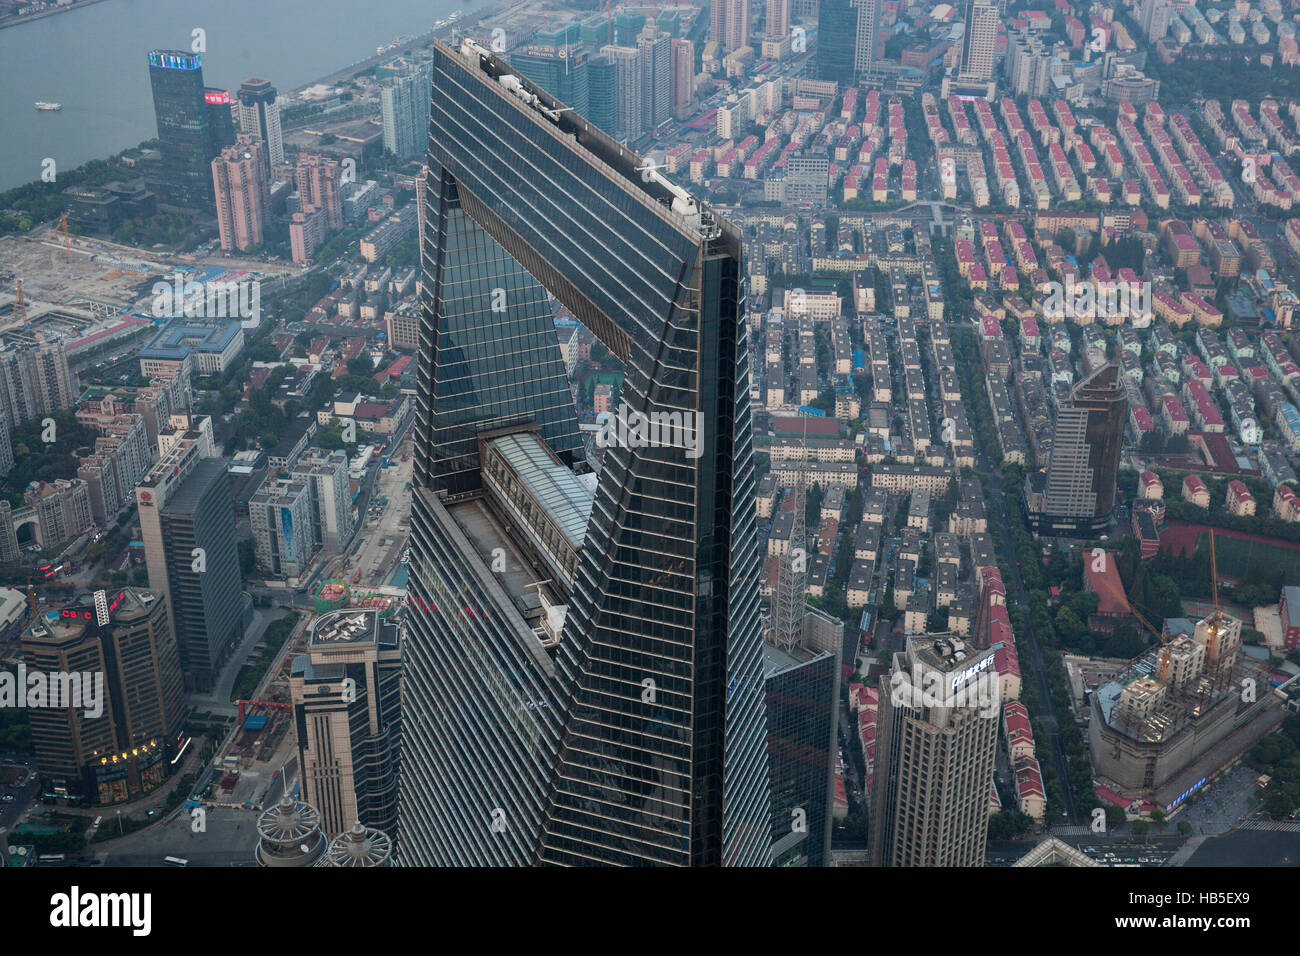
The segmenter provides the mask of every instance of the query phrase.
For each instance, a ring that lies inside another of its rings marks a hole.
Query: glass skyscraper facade
[[[839,701],[839,665],[837,655],[800,646],[786,650],[767,644],[764,649],[767,668],[766,689],[769,752],[772,780],[772,841],[775,865],[829,866],[834,763],[837,750],[835,709]]]
[[[556,47],[539,44],[532,45],[510,55],[510,64],[521,74],[582,115],[589,116],[589,89],[586,54],[582,47],[576,44]]]
[[[817,78],[824,80],[831,80],[844,85],[852,85],[855,81],[856,44],[858,29],[858,10],[853,0],[822,0],[818,10],[817,47]]]
[[[214,202],[214,191],[210,162],[221,151],[212,124],[211,106],[206,102],[200,55],[181,51],[155,50],[147,54],[162,162],[160,197],[166,203],[179,207],[200,208]]]
[[[515,74],[502,60],[467,42],[458,52],[438,43],[434,53],[412,533],[411,610],[403,707],[408,708],[399,801],[402,862],[447,865],[768,865],[771,861],[771,816],[747,356],[739,230],[698,205],[594,126]],[[687,423],[680,442],[625,442],[606,447],[573,579],[539,581],[489,507],[480,468],[487,434],[526,427],[566,466],[584,467],[581,438],[545,294],[554,295],[626,365],[622,401],[637,412]]]

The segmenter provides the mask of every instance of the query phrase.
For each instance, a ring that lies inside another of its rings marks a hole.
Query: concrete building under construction
[[[1100,782],[1126,795],[1148,799],[1170,813],[1215,772],[1270,730],[1283,714],[1270,693],[1267,670],[1250,658],[1239,655],[1242,622],[1219,611],[1196,624],[1193,634],[1183,634],[1133,660],[1127,670],[1092,693],[1089,737],[1094,773]]]

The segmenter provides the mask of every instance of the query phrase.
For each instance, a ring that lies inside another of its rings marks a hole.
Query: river
[[[190,49],[195,28],[205,30],[204,83],[234,91],[247,76],[265,76],[283,94],[370,56],[400,35],[420,36],[457,8],[471,14],[482,3],[466,0],[107,0],[93,5],[0,30],[0,190],[41,178],[43,159],[53,158],[58,170],[72,169],[90,159],[104,158],[157,135],[146,55],[152,48]],[[40,112],[32,106],[36,100],[62,102],[61,112]]]

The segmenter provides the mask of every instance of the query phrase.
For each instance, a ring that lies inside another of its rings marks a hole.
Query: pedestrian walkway
[[[1091,832],[1090,827],[1083,825],[1061,825],[1051,828],[1051,834],[1056,837],[1073,836],[1086,836]]]
[[[1287,820],[1283,821],[1259,820],[1261,821],[1252,821],[1242,825],[1241,829],[1269,831],[1277,831],[1293,833],[1300,833],[1300,821]]]
[[[1179,867],[1185,865],[1205,841],[1209,837],[1198,836],[1189,838],[1178,851],[1173,854],[1163,865],[1169,867]]]

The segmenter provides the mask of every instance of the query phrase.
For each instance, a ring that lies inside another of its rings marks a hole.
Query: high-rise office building
[[[728,53],[749,45],[750,31],[750,0],[713,0],[710,9],[710,31],[709,38],[719,43],[721,52]]]
[[[853,0],[853,5],[857,11],[854,42],[854,82],[872,68],[876,60],[876,38],[880,0]]]
[[[770,633],[764,649],[766,671],[765,687],[772,794],[772,841],[774,866],[829,867],[834,767],[838,747],[837,732],[843,623],[800,602],[803,618],[799,640],[782,648],[773,643]]]
[[[642,62],[642,51],[636,47],[608,45],[600,51],[613,64],[615,71],[615,133],[610,134],[630,143],[645,133],[644,89],[645,71]]]
[[[340,449],[329,451],[311,447],[299,457],[290,470],[292,479],[307,486],[310,498],[312,535],[315,543],[330,553],[335,553],[351,539],[355,525],[348,480],[349,463],[346,453]]]
[[[420,172],[416,181],[415,197],[417,216],[417,231],[418,247],[421,257],[425,246],[425,236],[427,220],[427,199],[428,177],[429,173],[427,164],[422,164]],[[393,340],[390,332],[389,342],[391,347]]]
[[[1001,709],[997,702],[997,678],[991,668],[994,650],[977,651],[951,635],[909,636],[905,653],[895,654],[889,677],[881,679],[875,764],[872,791],[872,861],[877,866],[983,867]]]
[[[267,161],[271,167],[282,165],[284,161],[283,141],[276,90],[266,78],[250,77],[242,83],[237,93],[241,132],[258,136],[265,145]]]
[[[98,432],[94,446],[78,452],[78,477],[87,483],[93,518],[99,525],[106,526],[115,521],[119,510],[133,497],[135,486],[147,471],[156,456],[155,446],[150,442],[144,417],[138,413],[105,414],[82,409],[77,412],[77,422]]]
[[[1142,0],[1140,5],[1138,18],[1140,26],[1150,42],[1154,44],[1165,36],[1168,32],[1172,3],[1168,0]]]
[[[996,43],[999,18],[997,6],[988,0],[970,0],[968,5],[961,63],[961,75],[970,79],[987,80],[992,78],[996,59]]]
[[[55,791],[86,798],[95,803],[123,802],[159,785],[166,779],[184,707],[180,662],[163,595],[151,590],[127,588],[46,612],[34,621],[22,637],[23,664],[28,674],[56,675],[69,674],[81,682],[81,700],[74,706],[35,706],[27,713],[38,765],[42,773],[52,778]]]
[[[0,415],[0,476],[7,475],[12,469],[15,463],[12,445],[11,433],[3,415]]]
[[[468,41],[457,51],[436,43],[430,149],[430,255],[426,257],[419,381],[399,816],[402,860],[416,864],[768,865],[771,859],[771,825],[751,436],[747,329],[742,312],[740,232],[591,125],[515,75],[502,60]],[[627,365],[622,401],[662,425],[657,441],[613,440],[595,480],[586,471],[576,416],[547,301],[549,291]],[[471,130],[490,128],[513,144],[510,152],[488,148]],[[505,289],[507,312],[494,311],[491,289]]]
[[[207,111],[213,146],[219,151],[236,143],[236,131],[233,112],[234,100],[228,90],[214,87],[204,87],[204,103]]]
[[[324,615],[312,625],[306,653],[293,659],[290,685],[304,798],[319,810],[322,832],[335,836],[360,823],[395,835],[397,823],[397,762],[401,730],[400,697],[401,650],[398,627],[374,610],[346,609]]]
[[[689,114],[695,94],[695,59],[694,46],[691,41],[683,38],[671,38],[672,72],[671,90],[673,115],[678,118],[686,118]]]
[[[618,137],[618,68],[615,62],[603,53],[590,59],[588,65],[589,110],[587,118],[610,137]]]
[[[311,496],[307,485],[301,481],[275,477],[268,472],[266,479],[249,500],[249,513],[258,567],[267,575],[283,578],[297,578],[304,574],[315,550],[313,541]]]
[[[671,39],[667,34],[659,32],[653,22],[648,24],[636,43],[641,54],[642,80],[642,122],[647,131],[653,130],[672,117],[672,56]]]
[[[845,86],[854,84],[855,80],[859,11],[854,0],[821,0],[818,10],[818,22],[816,52],[818,79],[833,81]]]
[[[69,366],[65,346],[61,343],[28,344],[12,343],[0,350],[0,415],[11,432],[31,419],[50,413],[73,408],[80,394],[78,378]]]
[[[381,83],[380,98],[384,150],[398,158],[409,159],[420,155],[425,147],[425,134],[428,128],[430,87],[428,64],[400,58],[377,71]]]
[[[220,149],[211,121],[211,110],[206,102],[200,54],[181,51],[155,50],[148,53],[148,60],[162,164],[157,193],[162,201],[177,207],[194,209],[207,208],[213,197],[210,163]]]
[[[765,34],[768,39],[777,40],[782,39],[790,33],[790,20],[791,0],[766,0],[765,11]]]
[[[209,691],[223,662],[243,633],[245,615],[237,550],[232,530],[235,526],[234,504],[224,460],[203,456],[208,449],[201,429],[193,429],[174,442],[135,489],[150,587],[167,595],[172,628],[178,643],[186,690]]]
[[[337,231],[343,227],[341,168],[337,161],[313,153],[300,153],[295,170],[296,187],[299,193],[300,211],[306,216],[316,213],[322,213],[321,227],[329,231]]]
[[[1070,401],[1059,410],[1054,430],[1052,450],[1041,489],[1035,486],[1038,475],[1032,475],[1029,496],[1031,516],[1036,517],[1039,533],[1093,536],[1105,530],[1115,503],[1116,482],[1128,404],[1118,365],[1110,362],[1074,387]]]
[[[261,140],[241,132],[235,145],[224,148],[211,164],[214,186],[219,234],[222,250],[243,250],[263,242],[263,223],[269,213],[269,193],[263,144]]]
[[[589,80],[586,53],[580,44],[556,46],[538,43],[526,46],[510,55],[511,65],[523,75],[566,105],[586,116],[589,108]]]

